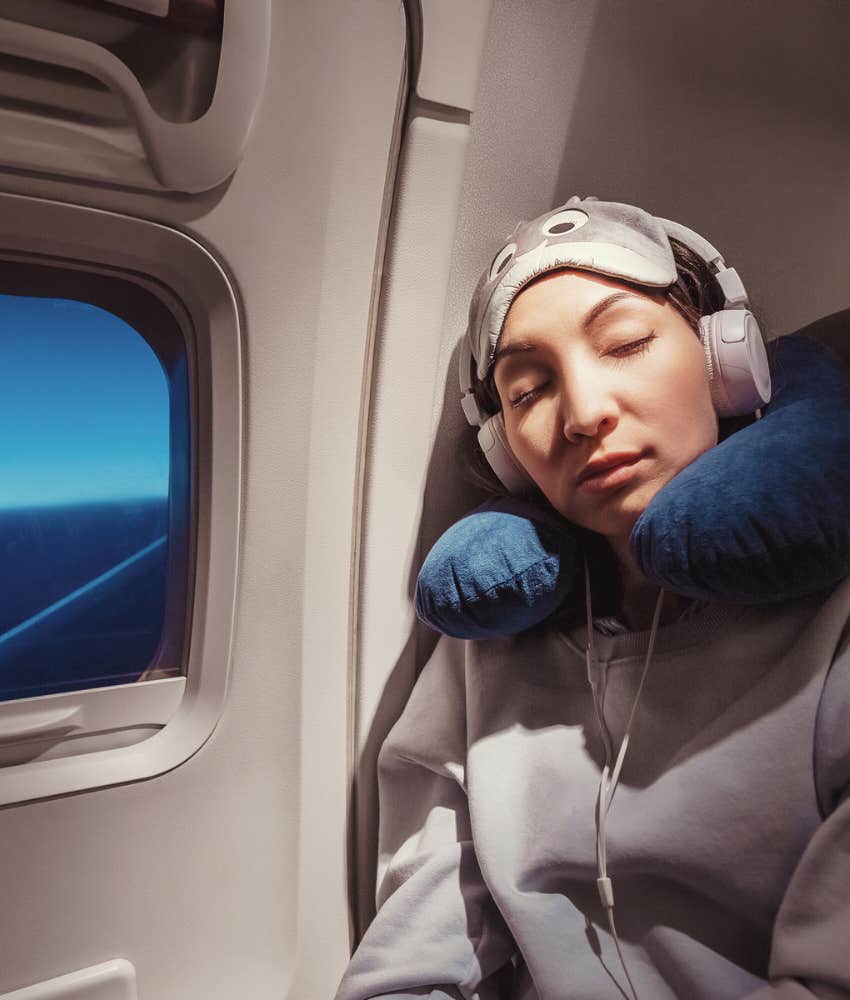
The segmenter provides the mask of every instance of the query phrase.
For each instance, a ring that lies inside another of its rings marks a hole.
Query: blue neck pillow
[[[633,527],[629,544],[641,571],[666,589],[691,598],[741,604],[769,604],[800,597],[833,585],[850,572],[850,377],[839,357],[820,342],[796,333],[767,344],[774,392],[761,417],[698,457],[658,492]],[[460,638],[483,639],[511,636],[538,624],[558,609],[580,583],[582,549],[578,531],[565,519],[530,500],[505,496],[486,502],[447,530],[431,549],[419,573],[415,601],[418,618],[439,632]]]

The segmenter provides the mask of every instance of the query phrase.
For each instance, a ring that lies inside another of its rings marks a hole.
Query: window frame
[[[91,208],[0,193],[0,263],[61,269],[66,286],[78,289],[70,296],[114,312],[145,336],[145,316],[134,318],[132,301],[115,308],[114,296],[97,294],[99,280],[119,278],[156,297],[174,318],[184,338],[189,369],[189,523],[185,528],[187,567],[181,659],[186,675],[0,702],[0,805],[153,777],[179,765],[193,755],[210,736],[222,712],[227,689],[233,635],[238,564],[242,462],[242,354],[239,307],[233,287],[216,259],[191,236],[161,224]],[[167,607],[163,637],[170,636],[168,625],[180,609]]]

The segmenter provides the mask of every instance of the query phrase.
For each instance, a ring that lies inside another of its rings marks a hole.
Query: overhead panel
[[[64,176],[139,188],[191,193],[206,191],[229,178],[241,159],[265,82],[269,49],[271,0],[130,0],[118,3],[76,0],[7,0],[0,8],[0,168]]]

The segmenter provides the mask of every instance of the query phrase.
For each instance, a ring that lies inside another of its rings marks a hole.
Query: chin
[[[634,496],[627,496],[609,505],[607,509],[594,512],[586,516],[573,517],[565,516],[580,526],[606,537],[625,537],[629,535],[637,520],[647,507],[657,490],[653,490],[649,495],[644,495],[643,491]]]

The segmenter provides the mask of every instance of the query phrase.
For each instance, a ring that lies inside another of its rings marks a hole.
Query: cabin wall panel
[[[141,1000],[231,1000],[232,996],[313,998],[331,993],[349,948],[344,875],[345,849],[349,571],[361,381],[378,238],[404,55],[404,14],[397,0],[289,2],[274,3],[269,80],[244,160],[231,180],[196,198],[146,194],[0,172],[0,188],[101,207],[172,224],[198,238],[221,260],[241,297],[246,382],[241,559],[229,695],[223,716],[209,741],[186,764],[156,779],[5,809],[0,820],[0,994],[122,955],[134,962]]]

